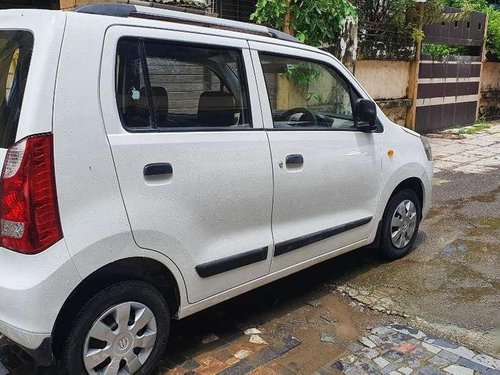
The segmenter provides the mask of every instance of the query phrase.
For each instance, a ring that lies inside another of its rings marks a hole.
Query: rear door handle
[[[145,166],[143,172],[144,176],[147,177],[153,176],[170,175],[173,173],[173,169],[170,163],[153,163]]]
[[[286,165],[289,166],[296,166],[301,165],[304,163],[304,159],[302,155],[298,154],[291,154],[286,157]]]

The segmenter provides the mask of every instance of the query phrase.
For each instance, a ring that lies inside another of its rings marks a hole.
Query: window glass
[[[33,47],[33,36],[30,32],[24,31],[0,31],[0,148],[9,148],[15,141],[17,130],[31,58]]]
[[[260,58],[265,77],[268,94],[273,114],[274,128],[338,129],[355,130],[352,106],[354,95],[346,82],[338,73],[328,66],[311,61],[263,53],[260,53]]]
[[[175,128],[247,128],[251,126],[246,83],[241,51],[232,49],[204,47],[149,39],[123,38],[119,41],[116,64],[116,96],[121,117],[125,127],[132,129],[166,128],[175,130]]]
[[[149,108],[148,94],[146,90],[146,83],[144,77],[144,64],[142,63],[141,50],[143,44],[136,40],[121,40],[118,48],[116,93],[118,105],[123,122],[127,127],[136,128],[147,128],[153,126],[153,120]]]

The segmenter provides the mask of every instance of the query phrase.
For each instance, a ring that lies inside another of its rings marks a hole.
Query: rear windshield
[[[9,148],[15,141],[22,104],[33,47],[33,35],[27,31],[0,31],[0,148]]]

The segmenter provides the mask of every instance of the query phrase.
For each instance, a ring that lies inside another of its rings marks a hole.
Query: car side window
[[[260,59],[265,78],[268,95],[270,101],[275,128],[286,129],[298,128],[311,129],[321,129],[356,130],[353,114],[353,102],[357,99],[356,95],[345,80],[335,70],[328,66],[314,61],[264,53],[260,53]]]
[[[129,130],[138,131],[189,129],[216,129],[223,128],[234,129],[251,127],[249,99],[241,50],[221,47],[210,47],[149,39],[125,37],[120,39],[118,43],[116,63],[116,92],[117,104],[124,127]]]

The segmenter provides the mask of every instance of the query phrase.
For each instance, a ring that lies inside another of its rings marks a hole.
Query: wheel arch
[[[80,309],[92,296],[104,288],[121,281],[135,280],[148,282],[157,288],[167,301],[171,316],[176,316],[181,302],[180,290],[174,275],[165,265],[158,261],[150,258],[142,257],[132,257],[118,260],[108,264],[100,268],[85,278],[74,290],[66,300],[59,312],[52,333],[52,350],[55,358],[60,358],[65,337],[65,333],[70,329],[76,315]]]
[[[424,186],[423,182],[420,178],[416,177],[409,177],[398,184],[393,190],[391,194],[387,200],[385,205],[387,208],[387,205],[394,195],[395,195],[400,191],[405,189],[409,189],[414,191],[419,199],[420,207],[421,211],[423,209],[425,196],[424,191]]]
[[[393,196],[394,196],[400,191],[406,189],[410,189],[416,192],[420,205],[421,214],[424,207],[425,199],[425,190],[424,183],[421,178],[413,176],[404,179],[400,181],[397,185],[392,188],[387,190],[391,192],[388,194],[381,200],[379,208],[379,217],[377,226],[373,235],[370,247],[379,247],[380,243],[380,239],[382,227],[382,222],[386,212],[389,203]]]

